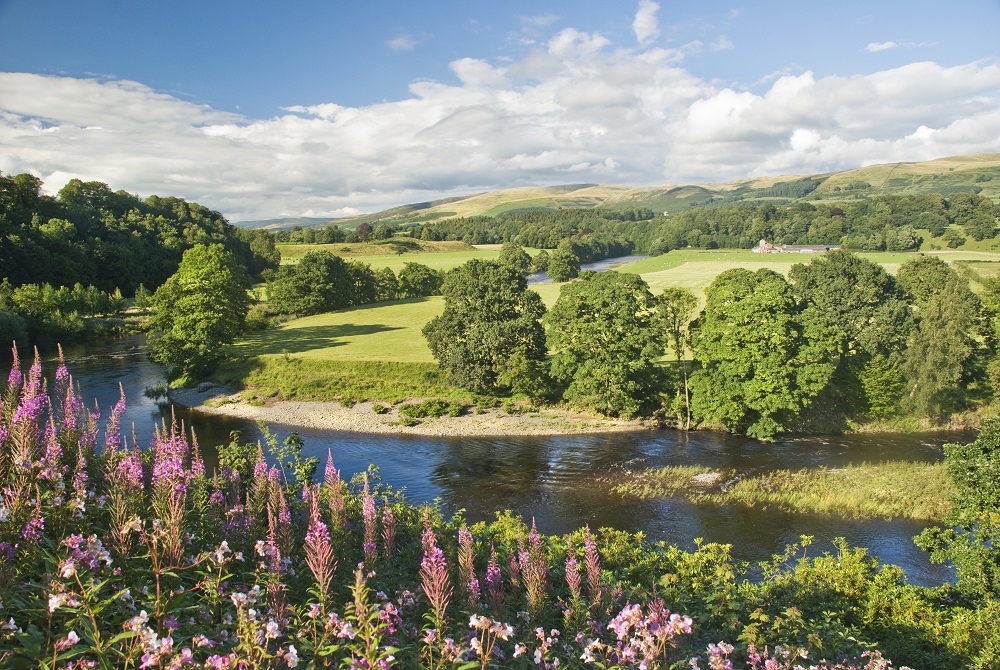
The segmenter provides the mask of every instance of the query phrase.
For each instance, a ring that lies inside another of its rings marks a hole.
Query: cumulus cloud
[[[638,8],[632,24],[633,31],[640,46],[647,46],[655,40],[659,35],[659,29],[657,16],[660,6],[651,0],[640,0]]]
[[[95,179],[134,193],[182,196],[221,211],[234,220],[271,218],[283,214],[347,214],[453,195],[524,185],[593,182],[639,185],[727,180],[752,175],[824,172],[875,163],[1000,150],[1000,63],[978,62],[949,67],[925,61],[863,75],[819,77],[809,72],[781,73],[750,90],[723,86],[696,76],[683,66],[685,49],[618,47],[602,34],[564,29],[516,61],[500,63],[461,57],[450,64],[457,82],[419,81],[404,99],[355,108],[338,104],[289,105],[274,119],[254,119],[181,100],[138,83],[0,72],[0,169],[5,173],[33,172],[54,192],[72,178]]]

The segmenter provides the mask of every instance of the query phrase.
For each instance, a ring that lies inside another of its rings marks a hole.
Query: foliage
[[[423,297],[438,294],[441,288],[443,279],[440,273],[423,264],[408,262],[400,271],[398,277],[400,297],[406,298]]]
[[[689,375],[686,351],[689,339],[689,328],[693,313],[698,304],[697,297],[688,289],[677,287],[668,287],[658,297],[658,305],[666,336],[675,355],[676,367],[681,373],[680,383],[676,384],[675,402],[673,408],[677,415],[677,425],[689,428],[691,423]]]
[[[539,321],[545,309],[538,295],[528,290],[524,276],[508,266],[488,261],[473,260],[447,273],[442,289],[446,304],[443,313],[429,322],[422,330],[429,346],[442,369],[447,371],[452,382],[475,393],[491,393],[502,390],[520,391],[534,386],[545,357],[544,335]]]
[[[559,298],[546,319],[547,341],[551,356],[552,375],[566,400],[614,416],[634,416],[658,404],[662,381],[656,361],[663,352],[663,346],[655,314],[656,304],[646,284],[639,276],[610,271],[590,275],[580,281],[562,286]]]
[[[498,259],[501,264],[512,266],[518,272],[522,274],[528,274],[532,264],[532,260],[529,254],[519,245],[507,242],[502,245]]]
[[[983,325],[980,300],[969,289],[966,281],[954,275],[944,285],[929,292],[921,307],[919,320],[908,349],[904,370],[908,389],[907,406],[915,415],[940,418],[962,408],[968,397],[963,388],[970,382],[977,367]]]
[[[562,246],[549,254],[546,272],[549,278],[553,281],[558,283],[565,282],[577,277],[580,271],[580,259],[570,248]]]
[[[789,427],[797,416],[828,383],[836,365],[841,335],[812,307],[801,308],[794,298],[791,288],[781,276],[765,268],[754,272],[738,268],[721,273],[708,289],[706,306],[692,330],[692,347],[696,358],[703,365],[690,378],[693,394],[692,409],[698,418],[755,437],[766,438]]]
[[[23,375],[16,361],[2,396],[0,475],[5,494],[0,506],[0,601],[7,619],[0,627],[0,665],[7,668],[103,667],[279,668],[308,667],[567,667],[724,667],[735,662],[751,668],[786,667],[806,657],[815,669],[891,668],[875,647],[917,667],[990,667],[998,661],[997,601],[987,596],[975,608],[942,601],[937,591],[906,585],[899,568],[880,565],[863,550],[839,545],[837,553],[806,558],[807,539],[756,569],[731,561],[728,545],[697,543],[693,552],[648,542],[641,534],[585,529],[560,537],[543,535],[508,514],[469,527],[459,515],[445,521],[436,509],[413,507],[381,483],[374,468],[345,483],[329,458],[319,484],[300,458],[301,443],[274,450],[283,471],[246,447],[229,454],[230,467],[208,474],[196,444],[174,425],[161,427],[145,455],[123,442],[118,428],[125,401],[113,408],[100,448],[97,423],[76,396],[64,367],[57,371],[51,412],[37,362]],[[996,487],[977,479],[971,509],[989,509]]]
[[[124,295],[131,297],[141,283],[150,288],[158,287],[177,270],[183,251],[197,245],[221,244],[250,272],[257,276],[265,269],[277,267],[278,258],[268,231],[241,231],[230,225],[221,214],[180,198],[151,196],[144,200],[123,191],[113,191],[104,183],[71,179],[55,197],[42,195],[42,180],[27,174],[11,176],[0,175],[0,267],[3,275],[15,286],[31,283],[70,287],[77,283],[94,286],[107,294],[119,287]]]
[[[938,563],[948,561],[957,567],[958,591],[979,602],[997,597],[1000,591],[1000,464],[1000,421],[994,419],[984,423],[976,440],[971,443],[946,445],[945,450],[948,473],[957,491],[952,514],[946,519],[945,527],[927,529],[918,537],[918,544],[931,553],[932,560]]]
[[[153,298],[154,314],[148,322],[152,358],[173,368],[186,377],[204,376],[224,357],[225,349],[242,331],[250,302],[247,290],[248,279],[233,257],[220,245],[194,247],[185,253],[177,272],[158,289]]]
[[[271,313],[309,315],[375,302],[380,290],[385,291],[387,278],[383,277],[380,285],[379,279],[368,265],[347,261],[324,250],[315,250],[304,255],[298,264],[281,266],[274,280],[268,285],[268,305]]]

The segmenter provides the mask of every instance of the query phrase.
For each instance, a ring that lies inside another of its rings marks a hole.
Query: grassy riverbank
[[[863,464],[834,469],[779,470],[760,475],[736,479],[734,471],[714,471],[709,468],[678,466],[632,473],[613,487],[617,493],[644,498],[683,496],[698,502],[725,505],[737,504],[762,509],[776,508],[793,512],[818,513],[859,518],[900,518],[938,522],[943,520],[949,510],[955,491],[943,463],[886,462],[877,464]]]

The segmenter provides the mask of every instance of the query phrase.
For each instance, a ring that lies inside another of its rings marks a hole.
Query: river
[[[749,473],[778,468],[837,467],[853,463],[893,460],[939,461],[943,443],[970,440],[974,433],[883,434],[796,438],[767,443],[719,433],[665,430],[628,433],[532,437],[439,438],[401,435],[374,435],[298,428],[307,454],[321,456],[321,470],[328,450],[345,480],[375,464],[384,482],[403,490],[411,503],[438,501],[447,514],[463,510],[468,521],[491,520],[497,510],[510,510],[528,520],[535,518],[542,533],[563,533],[589,524],[593,528],[607,526],[644,534],[652,540],[664,540],[690,550],[695,538],[731,544],[734,558],[754,562],[768,559],[804,534],[816,537],[810,553],[832,550],[832,539],[844,536],[852,546],[864,546],[883,561],[901,566],[911,582],[924,585],[939,584],[954,577],[950,567],[933,565],[911,540],[926,524],[909,521],[864,520],[695,504],[677,499],[638,501],[610,493],[609,480],[616,472],[669,465],[703,465]],[[171,410],[145,397],[142,390],[165,380],[164,370],[147,359],[144,337],[135,336],[118,340],[64,347],[65,360],[89,407],[98,406],[104,419],[117,400],[119,383],[125,391],[127,408],[122,432],[127,434],[133,425],[139,445],[149,444],[155,423],[169,418]],[[241,431],[244,441],[258,439],[257,425],[246,421],[202,414],[194,410],[176,409],[177,419],[193,427],[209,460],[215,446],[229,441],[230,430]],[[53,378],[56,363],[54,347],[40,350],[46,375]],[[295,428],[277,425],[270,428],[282,440]]]

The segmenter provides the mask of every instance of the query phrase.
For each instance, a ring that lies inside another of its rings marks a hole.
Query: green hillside
[[[759,177],[718,184],[687,185],[681,184],[634,188],[629,186],[580,184],[559,186],[515,188],[402,206],[376,213],[336,220],[342,228],[353,228],[362,222],[383,222],[399,225],[416,224],[456,217],[495,216],[502,213],[581,208],[620,210],[647,208],[656,212],[674,213],[701,206],[731,202],[850,201],[874,196],[939,193],[946,197],[959,192],[977,193],[996,200],[1000,199],[1000,153],[952,157],[923,162],[876,165],[834,173]]]

